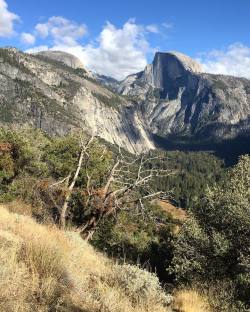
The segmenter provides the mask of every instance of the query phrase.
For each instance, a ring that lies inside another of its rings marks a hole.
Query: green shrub
[[[42,160],[43,150],[48,143],[48,140],[44,134],[39,130],[32,129],[28,127],[22,128],[11,129],[2,127],[0,130],[0,143],[7,143],[11,144],[12,148],[10,155],[14,163],[15,176],[25,171],[33,175],[39,176],[43,176],[48,173],[46,165]]]
[[[229,281],[234,287],[231,298],[232,302],[238,302],[246,308],[250,308],[250,276],[249,272],[250,268],[250,216],[249,212],[250,202],[250,156],[242,156],[238,164],[232,169],[228,173],[222,186],[216,186],[207,191],[206,195],[203,201],[193,209],[193,215],[183,227],[175,245],[173,264],[174,271],[179,282],[208,284],[219,283],[220,287],[217,288],[223,289],[224,281]]]
[[[162,304],[166,306],[170,304],[172,297],[164,292],[161,286],[158,278],[155,274],[142,269],[133,265],[125,264],[123,265],[117,265],[113,267],[113,274],[112,281],[115,281],[119,287],[123,289],[124,293],[129,297],[134,304],[139,304],[146,301],[153,302],[156,304]],[[142,302],[139,301],[142,300]]]
[[[172,277],[166,270],[166,266],[169,266],[172,258],[172,248],[173,230],[177,222],[161,211],[158,206],[146,204],[144,213],[137,210],[136,207],[130,207],[126,210],[118,212],[114,216],[104,219],[100,224],[97,231],[94,235],[91,243],[100,250],[106,252],[109,256],[114,257],[121,262],[125,260],[129,263],[141,263],[155,272],[156,272],[161,281],[168,282],[168,283],[172,281]]]

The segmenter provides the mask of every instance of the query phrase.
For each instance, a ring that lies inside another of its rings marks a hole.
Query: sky
[[[155,51],[178,51],[188,55],[201,63],[205,72],[235,75],[250,78],[250,0],[123,0],[69,0],[0,0],[0,46],[13,46],[30,53],[49,49],[66,51],[79,57],[86,67],[99,73],[122,79],[128,75],[143,70],[146,64],[152,62]]]

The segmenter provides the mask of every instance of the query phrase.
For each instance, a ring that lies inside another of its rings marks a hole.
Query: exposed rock
[[[144,71],[127,77],[120,85],[119,92],[126,95],[131,96],[137,101],[144,120],[151,132],[163,136],[173,135],[196,138],[200,140],[217,140],[233,138],[240,134],[244,134],[250,130],[250,81],[246,79],[228,76],[207,74],[203,73],[200,65],[188,57],[180,53],[174,52],[156,54],[152,64],[147,66]]]
[[[33,55],[23,53],[14,48],[0,49],[0,122],[17,123],[28,123],[40,128],[50,134],[62,134],[73,128],[82,127],[91,132],[95,133],[109,142],[117,144],[134,153],[145,152],[155,147],[152,137],[156,135],[162,138],[175,137],[195,140],[200,142],[215,141],[235,138],[239,135],[250,137],[250,81],[246,79],[220,75],[204,74],[199,64],[188,57],[178,52],[156,53],[153,63],[146,66],[144,71],[129,76],[120,83],[112,78],[92,73],[84,68],[78,59],[64,52],[48,51]],[[113,91],[117,90],[123,97]]]
[[[60,63],[58,59],[54,60],[40,55],[32,55],[26,54],[14,49],[0,49],[0,86],[1,90],[0,99],[0,122],[17,123],[27,123],[42,129],[51,135],[62,134],[73,128],[80,127],[84,127],[87,131],[95,133],[109,142],[117,144],[134,153],[139,153],[154,148],[154,146],[140,118],[140,114],[136,111],[131,102],[105,88],[90,76],[87,71]]]
[[[35,54],[35,55],[39,55],[53,60],[61,62],[66,65],[75,69],[80,68],[84,68],[84,66],[82,62],[76,57],[73,55],[66,52],[60,51],[46,50],[48,51],[43,51],[36,53]]]

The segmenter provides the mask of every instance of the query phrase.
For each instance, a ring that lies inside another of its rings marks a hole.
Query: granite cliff
[[[151,132],[165,137],[172,135],[203,140],[220,140],[231,139],[241,134],[249,133],[250,127],[250,81],[246,79],[229,76],[217,75],[202,73],[202,69],[200,65],[189,57],[177,52],[170,52],[166,53],[156,53],[155,57],[152,64],[147,66],[144,71],[127,77],[120,85],[119,90],[120,93],[135,98],[146,125]]]
[[[73,128],[83,128],[87,131],[95,133],[102,138],[111,143],[120,145],[132,153],[142,153],[154,148],[158,143],[158,139],[185,140],[189,142],[194,142],[214,144],[229,140],[235,140],[240,136],[246,137],[249,143],[250,133],[250,80],[229,76],[207,74],[202,72],[201,66],[189,57],[178,52],[156,53],[154,61],[141,72],[128,76],[124,81],[119,82],[112,78],[97,74],[87,70],[77,58],[68,53],[57,51],[49,51],[33,54],[26,54],[14,48],[0,49],[0,123],[29,124],[42,129],[50,135],[63,134]]]
[[[95,133],[102,138],[111,143],[118,144],[133,153],[138,153],[155,148],[140,118],[140,114],[128,100],[102,86],[93,76],[90,72],[85,69],[78,59],[63,52],[45,52],[32,55],[21,52],[14,48],[0,49],[0,86],[1,90],[0,101],[0,123],[28,124],[42,129],[50,135],[62,134],[73,128],[83,128],[87,131]]]

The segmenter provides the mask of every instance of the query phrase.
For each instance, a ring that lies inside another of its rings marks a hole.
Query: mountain
[[[13,48],[0,49],[0,84],[1,88],[0,103],[0,120],[2,124],[8,123],[15,124],[29,124],[42,129],[50,135],[63,134],[73,128],[83,128],[88,131],[95,133],[106,141],[120,145],[133,153],[139,153],[155,147],[141,120],[139,111],[136,110],[132,102],[102,86],[84,66],[79,60],[67,53],[55,51],[50,51],[34,54],[27,54]]]
[[[156,54],[152,64],[147,66],[144,71],[127,77],[120,85],[119,90],[120,94],[126,95],[132,97],[136,100],[146,126],[151,132],[164,138],[175,137],[197,140],[201,142],[210,141],[215,142],[228,139],[233,139],[240,135],[250,135],[250,81],[244,78],[239,78],[235,77],[202,73],[202,69],[200,65],[189,57],[177,52],[159,53]]]
[[[223,154],[231,154],[235,152],[235,156],[245,152],[250,152],[250,81],[244,78],[203,73],[200,65],[189,57],[178,52],[156,53],[154,60],[141,72],[129,76],[121,82],[109,77],[92,72],[86,69],[79,59],[68,53],[57,51],[47,51],[34,54],[26,54],[14,48],[0,49],[0,84],[1,88],[0,103],[0,123],[27,123],[40,128],[49,134],[63,134],[73,128],[83,128],[89,132],[93,132],[107,141],[121,146],[133,153],[145,152],[158,146],[170,149],[199,150],[216,150]]]
[[[117,80],[109,76],[103,75],[101,75],[97,73],[92,72],[93,77],[101,84],[106,87],[110,89],[115,92],[117,92],[119,88],[120,84],[121,83]]]
[[[78,58],[73,55],[69,53],[60,51],[49,50],[47,51],[42,51],[34,54],[42,57],[60,62],[61,62],[66,65],[73,68],[74,69],[80,68],[84,69],[84,65],[82,63]]]

